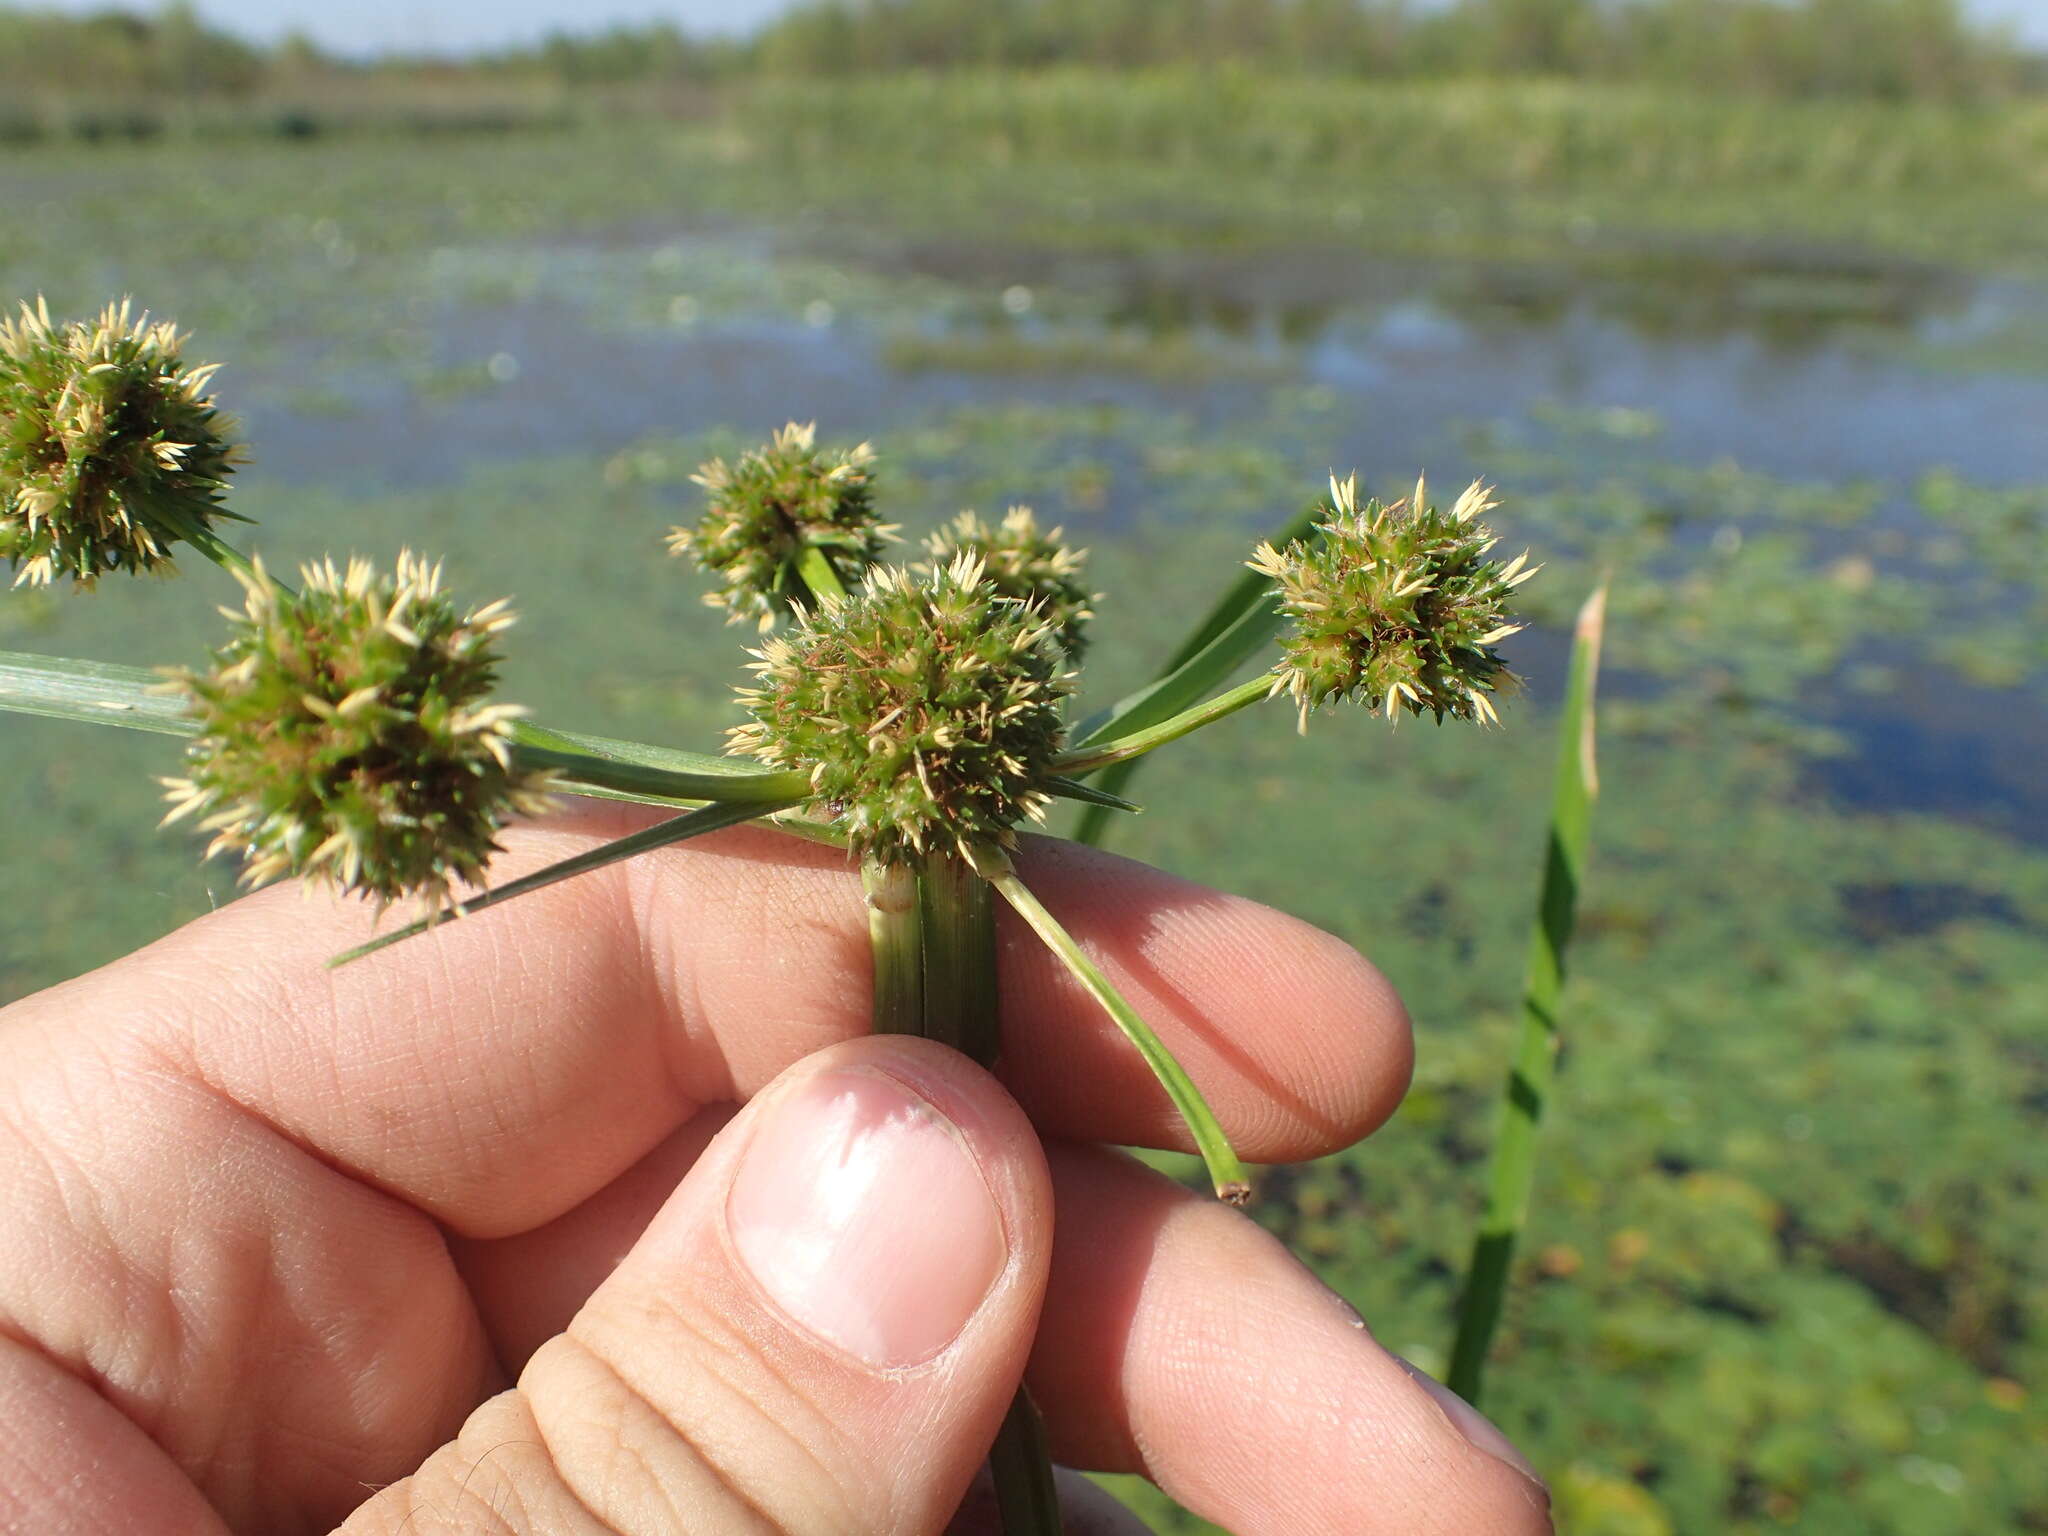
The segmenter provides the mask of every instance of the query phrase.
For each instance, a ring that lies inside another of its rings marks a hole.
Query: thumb
[[[958,1054],[919,1039],[882,1035],[838,1044],[790,1068],[722,1130],[625,1259],[562,1333],[533,1355],[515,1388],[487,1402],[416,1475],[365,1504],[343,1529],[350,1536],[421,1536],[485,1530],[519,1536],[660,1532],[939,1533],[960,1501],[1011,1400],[1035,1331],[1050,1249],[1051,1191],[1041,1149],[1025,1117],[993,1079]]]

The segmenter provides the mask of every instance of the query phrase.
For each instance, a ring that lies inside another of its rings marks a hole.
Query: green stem
[[[993,901],[989,887],[959,856],[936,853],[927,859],[919,879],[920,913],[924,931],[926,1036],[951,1044],[985,1067],[993,1068],[1000,1046]]]
[[[1272,686],[1271,675],[1262,675],[1239,685],[1218,696],[1179,713],[1158,724],[1118,737],[1061,754],[1053,760],[1052,771],[1064,775],[1080,775],[1114,764],[1130,761],[1271,696]]]
[[[1075,941],[1020,880],[1006,856],[997,850],[977,852],[976,865],[991,885],[1017,911],[1087,989],[1139,1051],[1187,1125],[1208,1170],[1218,1197],[1233,1204],[1245,1204],[1251,1193],[1249,1181],[1227,1137],[1200,1092],[1163,1043]]]
[[[869,859],[862,862],[861,873],[867,908],[874,969],[873,1002],[873,1029],[875,1033],[921,1035],[926,1034],[925,959],[918,877],[910,868],[885,864]]]
[[[861,875],[867,895],[875,971],[874,1011],[875,1031],[916,1034],[960,1049],[986,1068],[992,1066],[998,1049],[996,943],[993,906],[988,887],[959,856],[934,853],[916,871],[864,863]],[[1021,1386],[991,1448],[990,1469],[1005,1536],[1061,1536],[1063,1529],[1051,1467],[1037,1414]]]
[[[838,573],[822,550],[813,545],[806,544],[796,562],[796,573],[808,591],[813,608],[844,601],[847,593]]]
[[[1559,1007],[1589,841],[1591,811],[1597,793],[1594,704],[1605,603],[1604,585],[1587,601],[1579,616],[1566,700],[1560,721],[1556,777],[1539,909],[1531,939],[1521,1003],[1520,1035],[1505,1085],[1498,1132],[1488,1175],[1488,1194],[1459,1305],[1447,1385],[1475,1406],[1479,1401],[1486,1358],[1501,1315],[1514,1254],[1527,1222],[1534,1177],[1537,1130],[1550,1098],[1561,1035]]]
[[[1028,1391],[1021,1384],[991,1450],[990,1469],[1002,1530],[1010,1536],[1060,1536],[1064,1528],[1043,1421]]]
[[[220,538],[195,518],[181,511],[161,511],[157,514],[168,529],[215,563],[236,574],[253,580],[257,574],[254,563],[239,550]]]

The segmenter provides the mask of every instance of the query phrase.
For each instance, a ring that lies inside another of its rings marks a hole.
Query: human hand
[[[858,884],[838,855],[748,828],[612,867],[337,972],[322,962],[366,935],[361,906],[275,889],[238,902],[119,962],[0,1013],[0,1533],[352,1533],[928,1533],[946,1529],[1026,1366],[1061,1462],[1141,1473],[1240,1534],[1548,1532],[1547,1499],[1496,1430],[1375,1344],[1352,1313],[1252,1222],[1094,1143],[1178,1144],[1178,1120],[1136,1055],[1038,944],[1004,929],[1005,1085],[928,1041],[867,1035],[869,961]],[[1390,1114],[1409,1077],[1408,1023],[1386,982],[1344,945],[1292,919],[1107,855],[1034,840],[1022,866],[1188,1067],[1247,1157],[1296,1160],[1345,1146]],[[534,868],[631,829],[643,812],[589,807],[516,833],[500,872]],[[1072,1529],[1128,1529],[1076,1488]]]

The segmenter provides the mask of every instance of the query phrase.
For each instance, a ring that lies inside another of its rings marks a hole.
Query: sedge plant
[[[241,590],[224,641],[199,665],[151,670],[17,654],[0,656],[0,707],[183,736],[183,771],[166,780],[171,820],[196,824],[250,885],[294,877],[409,912],[336,963],[350,963],[560,880],[721,828],[754,821],[843,848],[865,891],[873,947],[873,1028],[936,1038],[993,1067],[1003,1050],[995,909],[1010,906],[1114,1021],[1177,1109],[1218,1197],[1242,1204],[1252,1184],[1196,1082],[1017,870],[1016,839],[1059,799],[1081,802],[1092,825],[1137,808],[1119,793],[1139,758],[1268,699],[1284,699],[1302,731],[1322,708],[1351,702],[1385,715],[1489,723],[1514,680],[1497,648],[1518,629],[1509,609],[1527,563],[1494,559],[1490,493],[1478,483],[1441,509],[1419,482],[1410,498],[1382,504],[1344,478],[1264,545],[1159,680],[1078,725],[1067,722],[1094,605],[1083,554],[1021,507],[993,521],[965,512],[900,561],[879,511],[873,450],[822,447],[812,427],[790,424],[756,450],[702,469],[703,514],[667,540],[713,582],[707,600],[759,636],[723,749],[707,752],[588,736],[542,724],[496,696],[500,638],[515,619],[504,601],[465,608],[444,584],[441,565],[404,551],[389,566],[320,560],[287,581],[226,541],[228,479],[240,454],[211,394],[212,369],[187,365],[177,331],[118,306],[89,321],[58,325],[39,305],[0,326],[0,550],[25,584],[91,587],[110,574],[166,573],[188,549],[226,568]],[[564,794],[638,801],[674,813],[649,828],[515,880],[487,883],[504,827]],[[990,1458],[1006,1531],[1060,1530],[1041,1428],[1021,1392]],[[1264,668],[1231,684],[1263,649]]]

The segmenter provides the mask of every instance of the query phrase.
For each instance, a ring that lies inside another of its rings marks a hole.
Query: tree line
[[[1648,83],[1746,94],[1962,100],[2041,87],[2048,69],[2005,33],[1972,24],[1957,0],[1453,0],[1441,5],[1399,0],[890,0],[808,0],[747,39],[700,39],[664,23],[577,34],[559,32],[534,45],[456,59],[341,60],[324,54],[301,35],[264,49],[206,24],[186,2],[146,14],[112,9],[85,16],[0,6],[0,92],[162,99],[272,96],[317,79],[429,76],[549,83],[572,89],[641,84],[714,85],[757,77],[857,77],[906,71],[1225,68],[1374,79],[1533,78]]]

